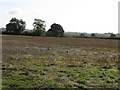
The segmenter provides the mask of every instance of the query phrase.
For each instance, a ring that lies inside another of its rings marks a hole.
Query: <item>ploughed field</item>
[[[118,63],[119,63],[118,58],[120,55],[118,48],[118,40],[99,39],[79,38],[63,38],[47,37],[17,36],[13,36],[3,35],[2,38],[2,72],[2,80],[3,88],[115,88],[119,88],[120,89],[118,85],[120,79]]]

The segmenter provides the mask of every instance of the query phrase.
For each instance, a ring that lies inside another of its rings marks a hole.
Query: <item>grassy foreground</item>
[[[81,39],[75,39],[76,41],[73,40],[68,38],[59,38],[33,37],[13,36],[3,36],[3,49],[2,74],[2,79],[3,89],[10,88],[63,88],[78,88],[82,89],[87,88],[101,88],[106,89],[104,88],[120,89],[119,84],[120,77],[119,75],[118,62],[119,64],[118,57],[119,55],[118,48],[116,48],[116,43],[112,43],[118,41],[110,40],[112,41],[105,40],[102,43],[100,48],[99,40],[94,39],[99,43],[92,45],[92,40],[86,43],[90,44],[89,45],[85,47],[81,46],[82,41],[82,45],[86,44],[85,40]],[[109,45],[109,48],[105,47]],[[58,41],[60,42],[56,43],[54,43]],[[73,43],[73,42],[77,42],[78,43]]]

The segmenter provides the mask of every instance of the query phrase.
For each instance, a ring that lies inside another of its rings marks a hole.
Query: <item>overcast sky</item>
[[[15,17],[19,19],[23,19],[27,24],[26,28],[29,29],[33,29],[33,27],[32,23],[33,23],[35,18],[44,20],[45,22],[46,20],[46,29],[48,30],[53,23],[56,23],[62,25],[63,29],[67,32],[67,31],[76,32],[98,33],[105,33],[110,32],[117,33],[118,31],[118,1],[120,0],[0,0],[0,27],[5,27],[6,24],[9,23],[9,22],[12,17]]]

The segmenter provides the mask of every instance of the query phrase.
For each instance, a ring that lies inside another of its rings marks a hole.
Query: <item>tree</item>
[[[59,24],[53,23],[55,24],[52,24],[50,29],[46,32],[46,36],[55,37],[63,37],[64,31],[61,25]]]
[[[110,37],[111,38],[116,38],[116,35],[115,34],[111,34]]]
[[[34,24],[33,22],[34,30],[33,28],[34,32],[33,31],[34,35],[41,36],[45,34],[45,29],[46,25],[44,23],[46,22],[40,19],[34,19]]]
[[[83,38],[87,36],[85,34],[81,33],[79,37]]]
[[[91,35],[92,38],[95,38],[96,36],[93,32]]]
[[[15,18],[12,18],[8,24],[6,26],[6,31],[4,31],[10,34],[19,34],[23,31],[25,30],[26,23],[24,23],[26,22],[21,19],[20,20]]]

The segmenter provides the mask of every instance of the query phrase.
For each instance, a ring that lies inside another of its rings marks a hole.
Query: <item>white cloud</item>
[[[5,13],[10,14],[22,14],[23,12],[21,9],[17,8],[12,8],[12,9],[5,11]]]

